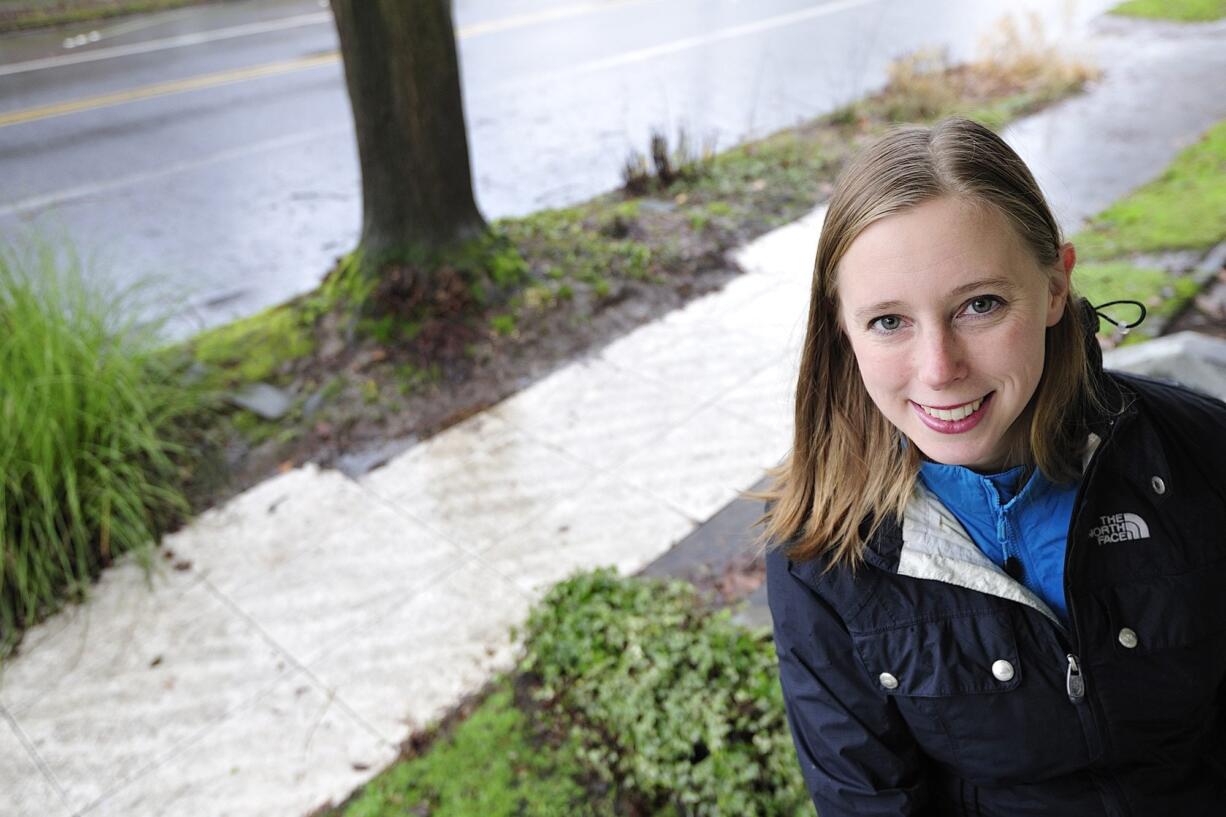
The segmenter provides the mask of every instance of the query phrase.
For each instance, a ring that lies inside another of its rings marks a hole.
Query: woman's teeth
[[[983,397],[970,403],[950,409],[937,409],[928,407],[921,404],[923,411],[929,415],[936,418],[947,421],[955,421],[963,419],[978,410],[983,402]]]

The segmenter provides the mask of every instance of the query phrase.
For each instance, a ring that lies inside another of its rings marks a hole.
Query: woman
[[[768,492],[765,536],[779,543],[767,556],[768,587],[785,702],[804,777],[820,815],[1186,815],[1226,813],[1226,749],[1221,708],[1226,647],[1226,404],[1173,386],[1101,370],[1096,314],[1069,283],[1075,260],[1028,169],[1000,138],[976,123],[954,118],[932,127],[896,130],[863,152],[839,179],[820,237],[796,400],[794,445]]]

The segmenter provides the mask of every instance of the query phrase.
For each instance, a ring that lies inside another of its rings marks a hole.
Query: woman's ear
[[[1061,246],[1057,263],[1050,276],[1049,289],[1050,293],[1046,325],[1050,327],[1055,326],[1063,317],[1070,289],[1071,274],[1076,262],[1076,253],[1073,244],[1067,242]]]

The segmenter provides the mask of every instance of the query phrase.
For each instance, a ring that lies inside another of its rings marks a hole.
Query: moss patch
[[[287,305],[270,309],[247,318],[206,331],[191,342],[197,360],[213,368],[217,377],[230,386],[238,382],[257,382],[271,379],[287,363],[308,356],[315,346],[295,307]]]
[[[1200,22],[1216,20],[1226,17],[1226,0],[1129,0],[1112,9],[1111,13],[1121,15],[1155,19],[1164,19],[1182,22]]]

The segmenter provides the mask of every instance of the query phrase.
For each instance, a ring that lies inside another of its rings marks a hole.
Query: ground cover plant
[[[796,815],[812,813],[788,734],[770,635],[734,626],[726,611],[712,613],[687,583],[619,577],[609,569],[579,574],[555,586],[531,613],[524,629],[524,654],[513,675],[496,683],[491,694],[449,732],[436,738],[428,750],[389,768],[331,814],[335,817],[385,817],[402,814],[459,817],[482,815],[639,815],[657,817],[712,815]]]
[[[941,52],[926,52],[899,60],[885,89],[830,115],[718,153],[685,137],[659,132],[644,137],[644,148],[625,161],[625,187],[577,205],[495,222],[479,246],[403,261],[380,286],[394,295],[398,279],[411,280],[412,265],[427,265],[441,272],[436,291],[381,312],[369,310],[373,290],[354,286],[352,257],[341,262],[317,291],[236,324],[205,333],[192,342],[193,351],[219,387],[238,389],[255,380],[270,383],[286,392],[289,410],[271,421],[239,409],[231,413],[216,436],[233,467],[225,484],[192,486],[193,502],[205,506],[274,472],[308,460],[358,473],[400,450],[386,441],[422,439],[492,404],[582,352],[718,288],[737,273],[726,252],[805,213],[828,196],[837,173],[857,148],[897,121],[930,121],[956,112],[997,125],[1080,90],[1095,75],[1092,68],[1062,56],[1034,25],[1003,23],[985,44],[984,58],[969,65],[952,65]]]
[[[1226,240],[1226,120],[1210,128],[1198,142],[1182,150],[1160,176],[1107,208],[1071,239],[1077,249],[1079,260],[1074,280],[1092,302],[1129,298],[1145,303],[1153,316],[1126,340],[1133,343],[1162,331],[1167,321],[1184,309],[1215,271],[1197,269],[1203,255],[1215,245]]]
[[[1183,22],[1202,22],[1220,19],[1226,16],[1226,0],[1128,0],[1112,9],[1112,13],[1121,15],[1155,19],[1165,19]]]
[[[81,596],[99,569],[126,551],[147,558],[161,530],[186,513],[187,503],[179,488],[190,459],[184,449],[184,423],[207,407],[207,395],[183,381],[183,372],[157,347],[153,327],[115,317],[134,313],[128,294],[108,292],[104,284],[90,283],[77,260],[62,248],[38,246],[18,250],[0,247],[0,657],[14,644],[19,629],[57,607],[62,599]]]

